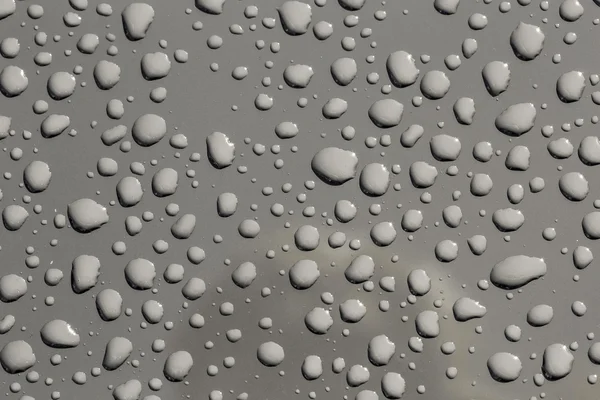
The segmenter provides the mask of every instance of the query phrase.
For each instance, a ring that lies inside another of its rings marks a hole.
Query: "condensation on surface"
[[[595,179],[600,160],[596,110],[600,102],[597,48],[600,3],[575,0],[390,1],[356,0],[223,0],[106,2],[67,0],[39,4],[18,0],[0,0],[0,139],[2,146],[0,270],[0,386],[8,399],[113,398],[117,400],[306,398],[363,400],[432,398],[481,400],[595,398],[600,351],[595,335],[599,319],[595,243],[600,237],[600,201]]]

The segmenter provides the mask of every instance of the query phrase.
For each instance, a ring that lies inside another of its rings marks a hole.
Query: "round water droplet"
[[[491,376],[497,381],[505,383],[514,381],[519,378],[522,368],[522,363],[516,355],[505,352],[499,352],[490,357],[487,362],[487,366]]]

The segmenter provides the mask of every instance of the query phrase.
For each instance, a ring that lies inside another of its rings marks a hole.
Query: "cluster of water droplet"
[[[568,160],[576,150],[569,138],[571,123],[562,123],[566,137],[550,140],[555,131],[548,118],[549,104],[510,93],[519,73],[531,65],[541,69],[551,25],[544,13],[554,10],[567,26],[587,30],[583,6],[578,0],[564,0],[553,10],[546,0],[530,18],[531,0],[503,1],[492,10],[492,0],[484,0],[481,8],[498,15],[491,22],[483,12],[472,12],[463,20],[459,0],[428,1],[426,14],[457,30],[466,25],[474,37],[449,45],[461,47],[461,54],[436,55],[437,69],[429,67],[434,57],[405,50],[416,49],[409,36],[395,44],[398,48],[379,49],[375,41],[367,45],[351,36],[342,36],[336,55],[318,48],[339,36],[332,23],[318,19],[321,8],[342,16],[344,33],[368,18],[366,0],[298,1],[242,6],[251,34],[281,29],[281,41],[268,45],[273,58],[295,42],[313,43],[294,54],[294,59],[264,62],[264,67],[279,78],[261,77],[260,86],[249,87],[252,104],[231,105],[231,112],[271,116],[231,133],[224,117],[223,128],[206,130],[210,96],[192,93],[199,120],[173,121],[163,104],[184,94],[172,76],[193,75],[206,60],[199,61],[195,49],[168,52],[165,39],[156,50],[149,37],[155,24],[166,31],[174,24],[167,13],[157,13],[149,3],[98,4],[93,13],[87,0],[70,0],[62,20],[79,55],[66,48],[64,56],[81,62],[71,68],[54,68],[52,52],[39,50],[29,63],[30,49],[57,49],[37,24],[32,44],[30,32],[1,38],[0,92],[6,105],[32,101],[33,118],[0,114],[0,138],[10,159],[4,172],[2,221],[7,234],[21,245],[31,237],[60,248],[57,232],[89,244],[82,250],[67,244],[62,251],[71,265],[54,265],[53,257],[28,244],[25,264],[0,273],[0,334],[6,335],[0,353],[10,391],[31,400],[30,389],[41,377],[36,368],[46,353],[54,366],[69,358],[72,382],[79,387],[105,370],[112,382],[109,387],[115,400],[160,400],[163,378],[144,378],[132,369],[157,361],[169,386],[189,384],[203,367],[210,378],[219,374],[219,367],[202,357],[216,345],[208,339],[200,351],[170,332],[186,313],[185,338],[215,321],[233,315],[238,304],[254,318],[262,306],[251,303],[257,280],[267,281],[257,295],[278,309],[282,320],[300,313],[303,331],[277,329],[271,317],[260,317],[257,329],[268,331],[258,342],[246,340],[252,359],[243,364],[276,369],[278,375],[307,380],[310,399],[341,386],[358,400],[394,399],[426,393],[416,365],[400,349],[405,344],[413,357],[425,352],[428,341],[437,344],[443,357],[459,351],[469,355],[476,351],[461,338],[463,325],[478,320],[512,318],[504,328],[503,352],[494,350],[477,366],[455,359],[444,369],[446,380],[461,380],[463,398],[480,379],[490,378],[490,387],[523,379],[525,367],[538,388],[547,381],[560,381],[572,372],[578,344],[545,338],[542,361],[511,344],[521,341],[522,330],[550,325],[554,317],[554,307],[541,302],[522,312],[508,310],[497,298],[499,292],[509,300],[544,283],[535,282],[565,264],[560,255],[572,254],[572,263],[580,271],[593,263],[592,250],[564,236],[559,254],[497,252],[486,256],[489,235],[495,242],[508,243],[529,220],[518,206],[525,200],[527,182],[532,197],[551,185],[566,207],[583,202],[594,188],[583,173],[600,164],[600,140],[591,130],[578,143],[578,164]],[[225,39],[209,30],[222,14],[233,14],[240,7],[233,0],[195,0],[195,9],[185,9],[185,14],[200,16],[191,29],[202,32],[209,54],[217,54],[224,66],[236,65],[241,58],[225,47],[247,36],[244,26],[230,25]],[[589,74],[589,63],[560,70],[551,83],[553,107],[570,107],[598,84],[598,74]],[[446,238],[423,241],[434,259],[411,267],[395,250],[403,240],[416,247],[421,232],[438,228]],[[274,182],[257,192],[266,205],[272,196],[283,200],[268,203],[268,212],[258,217],[259,206],[246,190],[229,184],[250,171],[264,171]],[[0,26],[18,18],[45,21],[44,6],[0,0]],[[573,224],[586,240],[600,240],[600,210],[576,209],[573,221],[560,221],[569,231]],[[334,356],[292,351],[295,341],[349,340],[353,351]],[[443,105],[456,122],[452,133],[428,132],[414,112],[430,105],[432,120]],[[508,55],[503,59],[477,57],[482,31],[497,29]],[[363,321],[375,297],[380,313],[413,311],[396,319],[396,330],[382,333],[383,326]],[[461,274],[460,259],[479,258],[485,278],[461,275],[479,290],[464,291],[453,275]],[[86,325],[73,315],[72,323],[68,309],[92,299],[96,328],[86,339]],[[226,281],[249,296],[243,302],[223,301],[218,304],[205,301],[211,292],[222,293]],[[83,126],[80,107],[111,97],[104,106],[106,117]],[[110,194],[74,185],[81,165],[92,170],[85,175],[92,180],[97,173]],[[228,390],[240,400],[266,395],[206,386],[201,396],[223,400]],[[247,65],[232,66],[226,85],[241,85],[245,79],[260,79]],[[127,81],[135,81],[146,91],[149,100],[140,110],[135,97],[119,90]],[[41,319],[15,306],[46,292]],[[275,101],[274,81],[279,95],[297,99],[293,106],[304,112],[290,118]],[[99,33],[81,33],[85,20],[110,20],[104,40]],[[547,156],[572,168],[544,174],[534,163]],[[142,331],[153,331],[150,343],[138,339],[122,316],[137,317]],[[478,75],[463,89],[458,73],[463,62],[475,65]],[[82,135],[103,155],[93,160],[77,154]],[[231,344],[241,341],[246,325],[217,332]],[[317,135],[303,127],[314,122],[337,129],[339,136]],[[252,257],[265,249],[266,259],[280,262],[278,269],[263,267]],[[233,221],[235,234],[224,237],[213,221]],[[546,227],[538,234],[543,244],[559,237],[555,227]],[[335,279],[338,289],[317,294],[318,281]],[[600,343],[590,344],[588,358],[593,364],[600,364]],[[583,301],[569,303],[572,315],[582,317],[588,311]],[[178,310],[164,306],[171,301],[164,286],[176,287]],[[383,1],[371,17],[379,23],[389,18]],[[303,180],[305,191],[290,199],[293,178]],[[309,90],[323,82],[331,96],[323,100]],[[446,203],[439,214],[431,207],[434,191]],[[418,194],[395,208],[387,204],[409,192]],[[194,167],[210,169],[211,181],[198,179]],[[288,290],[301,293],[304,304],[285,300]],[[65,273],[70,280],[69,294],[57,294]],[[260,61],[267,43],[260,38],[253,43]],[[519,14],[519,23],[506,26],[503,14]],[[572,31],[564,34],[564,45],[574,45],[578,35]],[[233,369],[238,359],[221,356],[225,369]],[[312,69],[317,57],[327,56],[327,66]],[[345,251],[341,272],[333,252]],[[362,27],[359,37],[368,40],[375,31]],[[206,76],[220,71],[219,62],[211,62]],[[591,104],[600,104],[600,91],[589,93]],[[361,61],[357,49],[369,48],[373,53]],[[188,187],[203,192],[190,203]],[[171,238],[157,228],[157,223],[168,224]],[[57,307],[54,295],[73,298]],[[462,206],[462,191],[452,188],[463,187],[471,193]],[[283,153],[301,167],[287,168]],[[486,200],[502,190],[502,203]],[[101,343],[100,355],[84,348]],[[8,169],[19,168],[16,186]],[[355,88],[365,86],[357,81],[365,78],[368,96]],[[490,350],[499,338],[486,334]],[[303,205],[311,195],[321,206]],[[471,224],[464,215],[489,221]],[[531,397],[536,389],[521,389],[521,395]],[[561,64],[561,54],[553,54],[552,64]],[[184,242],[185,252],[168,251]],[[458,164],[473,168],[461,176]],[[584,117],[578,117],[572,124],[584,127]],[[17,258],[20,249],[3,248]],[[107,327],[122,324],[114,336]],[[121,36],[126,55],[115,44]],[[224,267],[205,265],[225,259]],[[51,390],[51,399],[61,398],[60,391]],[[151,249],[144,249],[143,240],[152,240]],[[592,372],[586,378],[595,385],[597,378]],[[487,368],[489,377],[482,378],[479,369]],[[385,80],[378,93],[370,88]],[[381,135],[367,136],[361,127]],[[448,301],[451,321],[443,308]],[[459,378],[459,371],[475,369]],[[70,200],[55,205],[54,198]]]

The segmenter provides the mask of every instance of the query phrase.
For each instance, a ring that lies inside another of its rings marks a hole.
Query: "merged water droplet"
[[[288,0],[281,5],[277,10],[279,14],[284,31],[290,35],[296,36],[301,35],[306,33],[312,20],[312,11],[310,5],[296,0]]]
[[[381,99],[372,104],[368,111],[369,117],[374,124],[381,128],[390,128],[398,125],[402,118],[404,107],[401,103],[393,99]]]
[[[314,173],[323,181],[331,185],[341,185],[355,177],[358,163],[358,158],[354,152],[336,147],[327,147],[317,152],[314,156],[311,162],[311,166]]]
[[[87,198],[82,198],[69,204],[67,212],[68,217],[73,229],[80,233],[89,233],[99,228],[110,220],[105,207],[91,199]]]
[[[30,344],[23,340],[17,340],[6,343],[0,351],[0,363],[5,371],[10,374],[17,374],[25,371],[32,367],[36,363],[37,359]]]
[[[492,61],[485,65],[482,71],[482,75],[487,91],[493,96],[497,96],[507,90],[510,83],[511,76],[511,72],[507,63],[500,61]]]
[[[516,289],[526,285],[532,281],[542,277],[547,273],[547,267],[545,261],[540,258],[521,255],[515,255],[506,258],[495,265],[492,269],[490,275],[490,281],[496,286],[500,288],[509,290]]]
[[[548,346],[544,351],[543,357],[542,370],[546,379],[553,381],[561,379],[567,376],[572,370],[574,361],[574,357],[565,344],[556,343]]]
[[[386,66],[390,79],[394,85],[401,88],[409,86],[415,83],[419,76],[420,71],[416,66],[413,56],[408,52],[400,50],[392,53],[387,57]]]
[[[519,22],[519,24],[511,34],[510,39],[510,44],[516,57],[524,61],[530,61],[536,58],[542,51],[545,40],[545,35],[539,27],[535,25],[524,23],[526,22]]]
[[[18,96],[26,90],[29,84],[29,80],[24,70],[17,66],[10,65],[3,68],[0,72],[0,92],[6,97],[10,98]],[[0,19],[3,13],[0,10]]]
[[[488,359],[487,366],[491,376],[497,381],[503,383],[515,381],[519,377],[523,367],[520,358],[513,354],[506,352],[499,352],[494,354]]]
[[[534,126],[537,114],[535,106],[531,103],[518,103],[510,106],[499,114],[495,121],[495,125],[498,130],[510,136],[520,136],[530,131]]]
[[[131,3],[123,9],[122,16],[123,27],[126,35],[129,40],[136,41],[145,38],[147,32],[155,17],[155,11],[151,5],[144,3]]]
[[[48,321],[40,330],[41,340],[48,346],[54,348],[70,348],[78,346],[81,340],[79,335],[75,329],[67,322],[59,319]]]

